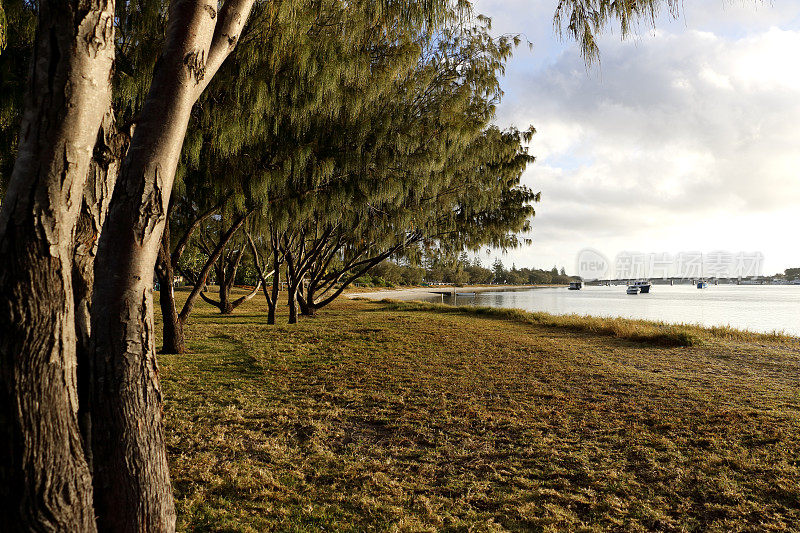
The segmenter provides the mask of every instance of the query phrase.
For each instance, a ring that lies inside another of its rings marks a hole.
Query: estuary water
[[[666,285],[654,285],[649,294],[627,295],[625,285],[606,287],[586,287],[575,292],[562,288],[544,288],[457,294],[455,303],[548,312],[554,314],[570,314],[632,318],[677,323],[698,324],[706,326],[729,326],[739,329],[761,332],[781,331],[794,336],[800,336],[800,286],[777,286],[711,285],[706,289],[699,289],[689,285],[670,286]],[[430,301],[441,301],[441,295],[432,295]],[[445,303],[453,303],[453,296],[444,296]]]

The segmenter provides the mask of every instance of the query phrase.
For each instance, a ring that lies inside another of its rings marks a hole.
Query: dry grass
[[[432,311],[440,313],[454,313],[497,318],[530,324],[608,336],[655,345],[671,347],[696,346],[712,338],[752,342],[779,342],[793,344],[797,342],[797,338],[779,332],[759,333],[739,330],[726,326],[706,328],[700,326],[684,324],[672,324],[642,320],[574,315],[555,315],[543,312],[527,312],[522,310],[468,305],[462,306],[416,301],[399,301],[387,299],[380,301],[389,309],[412,311]]]
[[[700,345],[672,349],[589,328],[556,327],[512,314],[485,316],[471,312],[432,312],[383,303],[342,302],[293,327],[264,325],[265,304],[253,300],[237,315],[223,317],[202,306],[189,327],[189,356],[160,356],[170,457],[181,531],[652,531],[782,531],[800,528],[800,346],[796,340],[764,337],[745,342],[728,335],[704,334]]]

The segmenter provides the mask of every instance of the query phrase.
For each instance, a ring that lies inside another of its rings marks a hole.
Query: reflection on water
[[[738,329],[766,332],[777,330],[800,337],[800,286],[752,286],[720,285],[701,290],[689,285],[681,286],[654,285],[650,294],[626,295],[625,286],[603,287],[585,287],[579,291],[570,291],[565,288],[528,289],[456,295],[456,303],[460,305],[473,305],[523,309],[531,311],[543,311],[555,314],[570,314],[625,317],[677,323],[694,323],[707,326],[728,325]],[[429,301],[442,301],[441,295],[432,295]],[[444,303],[453,303],[453,296],[444,296]]]

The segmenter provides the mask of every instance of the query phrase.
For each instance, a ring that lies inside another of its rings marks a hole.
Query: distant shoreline
[[[379,288],[372,290],[359,288],[355,291],[346,293],[347,297],[351,299],[362,298],[373,300],[393,299],[398,300],[413,300],[438,295],[467,294],[486,292],[497,292],[517,290],[566,287],[566,285],[542,284],[535,285],[488,285],[466,286],[459,287],[450,285],[419,287]]]

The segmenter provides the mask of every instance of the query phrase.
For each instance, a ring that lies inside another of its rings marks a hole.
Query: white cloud
[[[530,151],[540,159],[525,175],[525,182],[544,193],[534,225],[535,248],[511,254],[517,264],[563,264],[570,268],[576,242],[613,253],[628,240],[646,244],[638,249],[672,252],[685,241],[685,249],[718,249],[726,242],[742,250],[760,250],[767,256],[767,268],[777,270],[800,263],[800,253],[786,241],[781,225],[800,222],[800,105],[800,6],[781,6],[774,11],[726,5],[716,2],[697,2],[679,22],[659,22],[660,29],[627,43],[608,35],[601,40],[602,68],[588,73],[573,44],[557,45],[538,19],[521,29],[548,60],[543,62],[523,52],[508,69],[504,85],[508,98],[499,111],[499,124],[536,125],[538,132]],[[524,20],[525,3],[502,2],[501,32],[512,31],[514,21]],[[492,16],[501,3],[480,1],[477,7]],[[702,229],[703,241],[697,242],[698,229]]]

